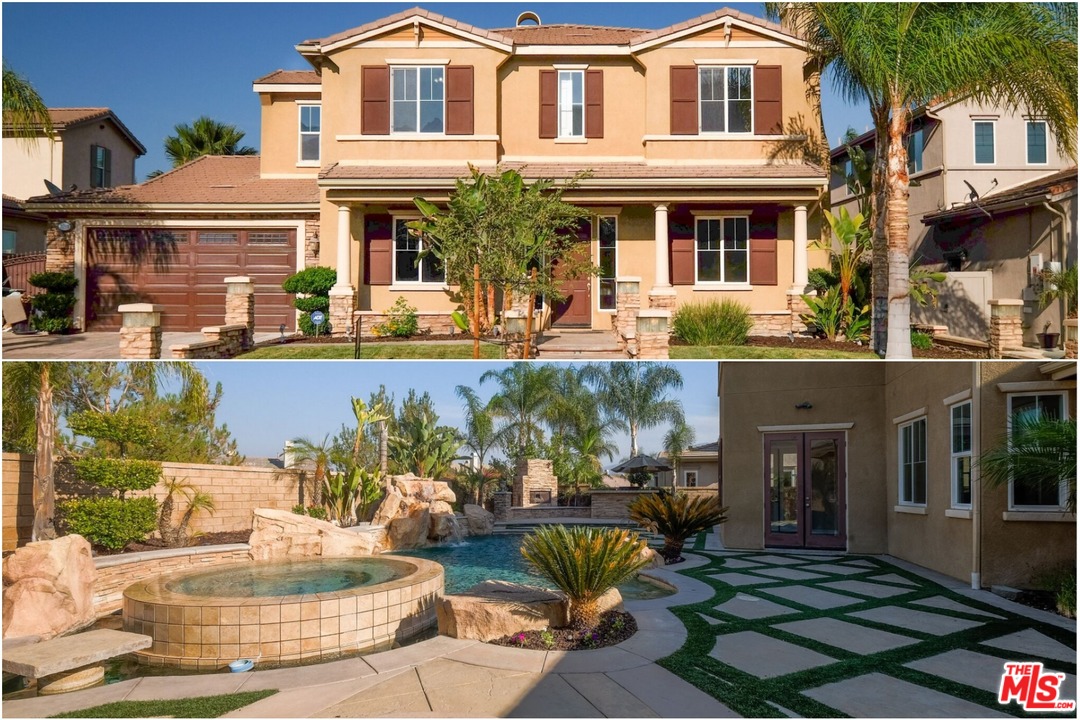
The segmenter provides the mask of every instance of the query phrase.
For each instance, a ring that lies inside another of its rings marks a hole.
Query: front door
[[[554,305],[552,319],[552,324],[556,327],[590,327],[592,318],[591,307],[591,294],[592,276],[586,274],[573,279],[564,277],[561,264],[556,262],[553,269],[555,278],[560,282],[560,286],[564,299]],[[588,259],[591,248],[587,227],[587,223],[583,223],[586,227],[582,232],[582,238],[573,252],[579,253]]]
[[[846,477],[845,438],[843,433],[818,432],[766,435],[764,464],[765,502],[765,546],[846,549]]]

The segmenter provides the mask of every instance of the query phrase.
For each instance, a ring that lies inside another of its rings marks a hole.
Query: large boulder
[[[448,503],[456,502],[456,496],[447,482],[416,478],[416,476],[410,474],[403,476],[394,476],[391,480],[393,486],[403,495],[424,502],[442,501]]]
[[[96,570],[89,542],[80,535],[70,535],[53,540],[30,543],[3,559],[2,635],[4,639],[25,636],[37,636],[45,640],[88,626],[94,622],[93,592]]]
[[[417,503],[410,507],[407,514],[396,518],[390,523],[388,530],[388,542],[391,550],[416,548],[426,546],[430,528],[430,511],[427,504]]]
[[[568,621],[566,601],[562,594],[541,588],[491,580],[483,582],[458,595],[445,595],[435,602],[439,633],[450,637],[488,641],[522,631],[537,630],[565,626]]]
[[[386,529],[375,527],[360,531],[340,528],[328,522],[282,510],[260,508],[253,511],[253,530],[249,540],[250,554],[253,560],[259,561],[301,557],[317,557],[366,556],[376,554],[386,548]]]
[[[641,569],[654,569],[664,567],[666,563],[663,557],[656,551],[651,548],[646,547],[639,555],[640,558],[645,559],[646,563]]]
[[[451,511],[449,512],[432,512],[430,516],[430,526],[428,535],[428,539],[437,542],[460,536],[461,532],[458,526],[456,515]]]
[[[464,512],[467,528],[470,535],[488,535],[492,534],[494,527],[494,515],[479,505],[469,504],[464,505]]]

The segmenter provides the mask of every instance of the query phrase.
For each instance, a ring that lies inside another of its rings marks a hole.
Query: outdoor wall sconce
[[[69,232],[73,229],[73,225],[70,221],[64,220],[57,223],[57,229],[61,232],[65,233]]]
[[[805,410],[812,409],[813,405],[809,401],[805,401],[800,403],[795,406],[795,409],[801,410]]]

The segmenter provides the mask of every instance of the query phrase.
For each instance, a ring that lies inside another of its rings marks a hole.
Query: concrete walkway
[[[21,335],[5,331],[2,335],[2,358],[8,360],[83,360],[104,359],[119,360],[119,332],[87,332],[68,335],[51,335],[45,334]],[[202,342],[206,339],[201,332],[164,332],[162,340],[163,359],[171,359],[170,346],[174,344],[184,344]],[[279,333],[269,332],[256,332],[254,342],[259,343],[279,337]]]

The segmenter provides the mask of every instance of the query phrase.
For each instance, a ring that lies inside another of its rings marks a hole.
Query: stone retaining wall
[[[11,453],[4,453],[2,457],[2,526],[3,552],[9,552],[30,541],[33,523],[32,487],[34,456]]]
[[[509,520],[568,518],[579,518],[588,519],[593,517],[591,507],[586,507],[535,506],[530,507],[511,507]]]
[[[789,311],[751,313],[752,327],[749,334],[753,336],[774,337],[787,337],[793,330],[791,321],[792,317]]]
[[[234,325],[212,326],[201,329],[206,341],[194,343],[173,345],[169,348],[173,358],[190,360],[205,359],[228,359],[236,356],[243,350],[248,336],[248,329],[246,325],[238,324]]]
[[[427,334],[434,335],[442,335],[460,333],[458,329],[451,318],[449,313],[437,312],[417,312],[418,328],[420,336]],[[379,337],[374,331],[375,327],[387,321],[389,317],[386,312],[362,310],[355,312],[354,318],[362,318],[361,337],[367,339],[375,339]]]

